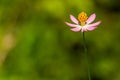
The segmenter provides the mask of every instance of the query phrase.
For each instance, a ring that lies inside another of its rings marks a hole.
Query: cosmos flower
[[[71,20],[74,24],[68,22],[64,22],[69,26],[73,28],[70,29],[75,32],[79,32],[79,31],[83,32],[95,30],[97,27],[101,22],[102,21],[98,21],[94,23],[92,23],[95,19],[96,18],[96,14],[93,14],[89,16],[91,17],[87,17],[87,14],[85,12],[81,12],[80,14],[79,12],[78,19],[77,19],[72,15],[70,15],[70,18]]]

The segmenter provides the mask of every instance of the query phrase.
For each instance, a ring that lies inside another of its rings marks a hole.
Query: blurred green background
[[[80,12],[85,11],[89,15],[96,12],[97,17],[95,21],[102,20],[102,22],[96,30],[90,32],[86,32],[86,41],[88,50],[88,54],[90,59],[90,65],[92,80],[120,80],[120,31],[119,33],[120,27],[120,0],[0,0],[0,80],[87,80],[87,67],[85,61],[83,46],[82,35],[81,31],[76,33],[71,31],[69,27],[63,22],[68,21],[70,23],[69,14],[73,14],[76,18]]]

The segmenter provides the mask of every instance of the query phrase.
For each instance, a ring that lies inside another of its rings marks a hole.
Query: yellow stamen
[[[80,12],[82,13],[79,13],[78,17],[79,23],[80,21],[81,26],[84,26],[86,22],[86,21],[88,18],[86,13],[84,12]]]

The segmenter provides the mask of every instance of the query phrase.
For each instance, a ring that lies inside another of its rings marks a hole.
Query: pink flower
[[[97,27],[101,22],[102,21],[98,21],[94,23],[92,23],[95,19],[96,18],[96,14],[89,15],[91,16],[88,18],[86,13],[85,12],[81,12],[78,16],[78,19],[77,19],[72,15],[70,15],[70,18],[71,20],[74,24],[68,22],[64,22],[69,26],[73,28],[70,29],[75,32],[79,32],[79,31],[83,32],[95,30]]]

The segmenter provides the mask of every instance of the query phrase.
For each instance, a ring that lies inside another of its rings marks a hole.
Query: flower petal
[[[94,14],[90,15],[91,16],[87,19],[86,23],[88,24],[94,21],[96,17],[96,14]]]
[[[66,22],[64,23],[71,27],[77,27],[79,25],[68,23],[70,22]]]
[[[70,29],[75,32],[79,32],[81,29],[81,27],[79,26],[75,28]]]
[[[81,32],[86,32],[87,30],[86,26],[84,26],[81,30]]]
[[[70,15],[70,19],[76,24],[79,24],[78,20],[72,15]]]
[[[97,28],[97,26],[102,22],[100,21],[97,22],[92,24],[87,25],[86,29],[87,27],[87,30],[91,31]]]

